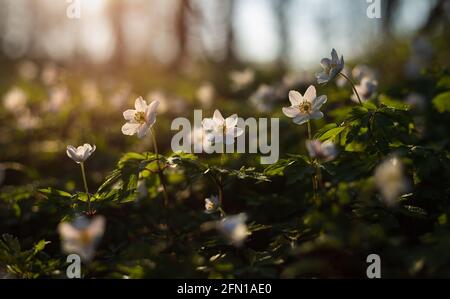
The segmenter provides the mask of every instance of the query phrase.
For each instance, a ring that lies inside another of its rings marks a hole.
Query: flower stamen
[[[141,111],[137,112],[136,112],[134,116],[135,121],[141,124],[147,123],[145,122],[147,121],[145,113]]]

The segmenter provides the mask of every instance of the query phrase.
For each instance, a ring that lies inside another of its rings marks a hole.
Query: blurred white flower
[[[147,105],[147,103],[142,97],[138,97],[135,102],[135,109],[129,109],[123,112],[123,115],[127,123],[122,126],[122,133],[126,135],[132,135],[137,134],[137,138],[143,138],[156,121],[156,111],[159,104],[159,101],[154,101]]]
[[[323,95],[316,98],[316,91],[315,87],[310,85],[303,96],[297,91],[291,90],[289,93],[289,99],[292,106],[288,107],[283,107],[282,110],[285,115],[291,118],[293,118],[293,122],[300,125],[307,122],[311,119],[319,119],[323,117],[323,114],[320,110],[321,106],[327,101],[327,97]]]
[[[94,109],[100,106],[102,101],[102,96],[97,83],[95,80],[89,79],[84,81],[83,80],[81,87],[81,95],[85,106],[89,109]]]
[[[407,179],[404,175],[404,169],[402,162],[398,158],[394,156],[387,159],[377,166],[374,176],[376,185],[380,192],[382,196],[383,203],[390,207],[395,207],[398,203],[397,198],[402,194],[408,191],[409,184]]]
[[[247,68],[242,71],[234,71],[230,72],[229,76],[232,84],[231,86],[232,90],[237,91],[245,88],[254,82],[255,78],[255,73],[252,69],[248,68]]]
[[[77,217],[73,223],[62,222],[58,226],[58,230],[62,244],[63,251],[67,254],[78,254],[84,262],[89,262],[94,256],[96,248],[100,241],[104,233],[106,219],[102,216],[96,216],[90,221],[83,217]]]
[[[375,71],[366,65],[356,65],[352,70],[352,75],[355,80],[360,81],[364,78],[366,77],[375,80],[376,78],[376,76]]]
[[[245,222],[246,222],[247,218],[246,214],[242,213],[237,215],[228,216],[219,221],[216,222],[216,227],[225,237],[230,243],[236,246],[241,246],[250,233]]]
[[[3,104],[6,110],[16,114],[19,114],[26,109],[26,107],[28,99],[27,95],[21,88],[17,87],[13,87],[4,95],[3,100]]]
[[[77,163],[82,163],[86,161],[96,149],[95,145],[91,146],[90,144],[85,143],[85,144],[76,148],[70,145],[67,146],[67,148],[66,152],[69,158],[73,160]]]
[[[56,112],[59,111],[62,106],[68,101],[69,97],[69,91],[67,87],[65,86],[58,86],[51,89],[49,99],[44,105],[44,110],[52,112]]]
[[[343,70],[344,66],[344,59],[342,55],[340,59],[339,59],[338,55],[335,49],[332,49],[331,55],[331,59],[327,58],[322,58],[321,63],[323,70],[324,71],[316,75],[317,80],[318,84],[322,84],[327,83],[332,80]]]
[[[27,60],[20,63],[17,68],[18,73],[20,77],[21,78],[27,81],[30,81],[36,78],[38,74],[38,68],[35,63],[32,62]]]
[[[377,90],[378,85],[378,81],[375,80],[369,77],[365,77],[361,80],[360,84],[355,86],[355,88],[360,96],[362,101],[364,102],[372,98],[375,94]],[[359,103],[358,97],[354,92],[351,97],[352,101]]]
[[[314,78],[315,77],[308,72],[304,71],[299,73],[294,72],[290,72],[285,74],[282,79],[282,86],[287,89],[293,89],[296,87],[304,85],[308,85],[314,82]]]
[[[229,117],[224,119],[219,110],[215,110],[213,118],[207,118],[203,119],[202,123],[206,138],[211,142],[219,143],[223,143],[225,138],[225,144],[233,144],[235,138],[243,134],[245,132],[240,128],[236,127],[238,120],[237,114],[234,114]]]
[[[214,87],[210,82],[206,82],[201,85],[198,89],[196,93],[196,96],[200,103],[203,108],[208,109],[213,105],[216,92]]]
[[[205,198],[205,212],[209,214],[216,212],[219,209],[220,205],[220,204],[218,196],[214,195],[212,195],[208,198]]]
[[[57,83],[60,71],[59,70],[57,66],[53,63],[47,63],[43,68],[41,75],[41,79],[44,84],[48,86],[53,85]]]
[[[340,77],[337,77],[335,82],[336,82],[337,87],[342,88],[348,83],[347,79],[346,79],[342,76],[338,76]],[[343,73],[345,76],[350,77],[351,75],[351,74],[350,70],[346,67],[345,66],[341,73]]]
[[[415,109],[419,111],[423,111],[426,107],[426,99],[423,95],[416,93],[412,93],[408,95],[405,100],[406,103],[411,106],[411,108]]]
[[[59,70],[57,66],[53,63],[47,63],[42,70],[41,77],[42,82],[46,85],[48,86],[56,84],[58,81],[59,74]]]
[[[16,119],[18,128],[25,130],[30,130],[38,128],[41,124],[41,118],[32,114],[30,109],[26,108],[24,110],[15,116],[18,118]]]
[[[132,89],[130,84],[128,83],[123,83],[119,88],[115,89],[114,90],[110,101],[116,109],[120,109],[124,107],[131,94]]]
[[[334,144],[330,141],[329,140],[322,143],[321,141],[317,140],[307,140],[306,143],[306,147],[311,158],[317,158],[325,162],[330,161],[335,159],[337,155],[337,150]]]
[[[249,98],[250,102],[259,112],[264,113],[269,112],[273,107],[276,96],[276,90],[272,87],[268,85],[264,84],[263,84],[258,87],[258,89]]]

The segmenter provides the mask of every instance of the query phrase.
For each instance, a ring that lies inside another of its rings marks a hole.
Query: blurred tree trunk
[[[175,60],[173,61],[172,66],[178,68],[183,65],[188,55],[188,38],[189,30],[188,25],[189,27],[188,21],[189,15],[192,8],[189,0],[180,0],[177,8],[174,23],[175,21],[175,32],[178,43],[178,54]]]
[[[225,18],[226,43],[226,47],[225,60],[226,63],[234,64],[236,61],[236,59],[234,51],[235,35],[233,25],[235,5],[235,0],[228,0],[230,1],[226,1],[226,7],[224,8]]]
[[[384,2],[383,0],[384,5],[382,17],[382,30],[385,35],[390,36],[392,35],[393,27],[399,2],[398,0],[385,0]]]
[[[278,56],[279,66],[284,68],[289,60],[289,48],[290,44],[287,20],[287,15],[286,10],[290,0],[274,0],[273,3],[277,20],[278,26],[278,32],[280,43],[280,48]]]
[[[126,52],[125,47],[125,41],[123,31],[122,23],[123,17],[123,13],[126,7],[125,1],[119,0],[114,0],[110,2],[110,6],[109,8],[112,22],[112,26],[113,34],[115,38],[115,45],[114,54],[112,59],[115,66],[121,67],[124,65]]]
[[[445,5],[446,1],[444,0],[438,0],[435,5],[431,10],[427,19],[427,20],[422,27],[419,32],[420,33],[424,34],[429,33],[435,29],[439,24],[447,24],[447,29],[448,27],[448,22],[447,17],[448,18],[447,14],[445,10]]]

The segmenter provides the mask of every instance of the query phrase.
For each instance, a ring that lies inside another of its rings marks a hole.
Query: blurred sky
[[[281,0],[235,0],[232,23],[235,36],[235,48],[237,56],[244,61],[254,63],[269,63],[275,61],[280,53],[286,53],[289,64],[298,69],[305,69],[315,67],[318,61],[334,47],[341,53],[346,53],[347,58],[363,55],[366,48],[374,43],[381,41],[380,20],[367,18],[366,11],[368,5],[366,0],[297,0],[285,1],[284,14],[289,42],[287,51],[282,51],[279,30],[279,21],[274,8]],[[112,0],[81,0],[81,19],[67,19],[66,10],[70,0],[0,0],[0,31],[2,39],[1,51],[11,58],[21,58],[25,56],[48,57],[56,61],[85,56],[95,62],[104,63],[113,56],[117,43],[113,31],[112,20],[108,6]],[[127,55],[137,61],[147,55],[163,63],[170,62],[177,54],[178,48],[173,25],[174,12],[179,0],[121,0],[125,4],[122,19],[122,27]],[[195,56],[201,57],[205,52],[218,59],[223,56],[226,41],[223,32],[223,17],[221,5],[226,1],[192,0],[194,7],[200,10],[204,18],[201,26],[189,28],[189,51]],[[395,18],[395,34],[408,35],[420,26],[426,19],[434,1],[416,0],[402,0],[398,15]]]

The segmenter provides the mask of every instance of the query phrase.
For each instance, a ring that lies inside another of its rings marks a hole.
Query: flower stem
[[[344,74],[343,73],[339,73],[339,75],[340,75],[347,80],[350,84],[358,99],[359,103],[362,107],[362,104],[363,106],[361,98],[354,84],[350,78]]]
[[[221,213],[224,215],[223,208],[224,193],[223,188],[223,176],[221,172],[219,175],[218,185],[219,189],[219,202],[220,206],[222,209]],[[225,148],[225,143],[223,140],[222,147],[221,160],[221,164],[222,168],[223,168],[225,161],[225,152],[226,146]]]
[[[318,185],[317,174],[319,170],[314,159],[311,158],[311,164],[313,164],[315,166],[316,170],[315,174],[313,174],[312,180],[314,196],[314,200],[317,202],[319,202],[318,196],[317,195]],[[312,140],[312,133],[310,121],[307,122],[308,139],[311,140]]]
[[[152,138],[154,150],[155,155],[158,169],[158,176],[160,180],[160,182],[163,188],[164,204],[167,208],[169,201],[169,199],[166,186],[165,180],[159,161],[159,156],[157,143],[155,133],[152,127],[150,130]]]
[[[311,125],[309,120],[307,123],[308,139],[311,140],[312,140]]]
[[[82,175],[84,186],[85,192],[87,196],[88,208],[88,214],[91,215],[92,215],[91,204],[90,194],[89,194],[87,181],[85,171],[84,162],[81,162],[80,164]]]

